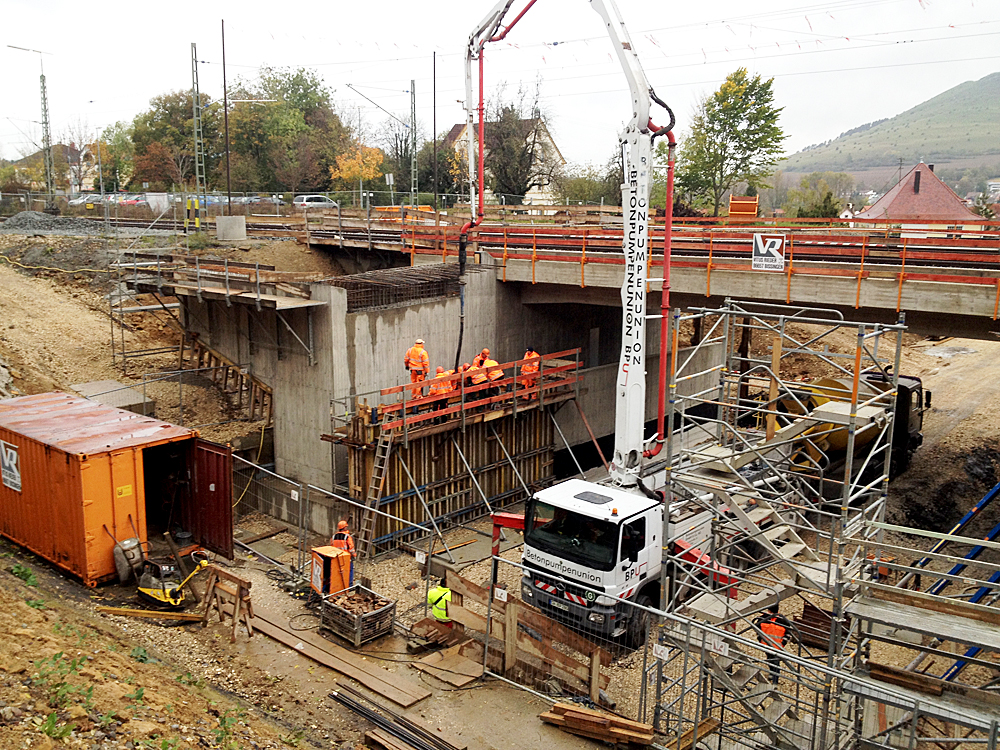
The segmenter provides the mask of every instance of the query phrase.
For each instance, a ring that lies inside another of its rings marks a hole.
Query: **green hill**
[[[908,168],[919,161],[942,164],[986,157],[992,162],[1000,152],[1000,71],[978,80],[961,84],[894,117],[866,124],[848,131],[827,143],[811,146],[789,157],[779,168],[793,172],[834,171],[854,172],[898,165],[900,157]]]

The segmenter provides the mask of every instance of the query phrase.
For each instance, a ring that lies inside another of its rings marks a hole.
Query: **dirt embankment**
[[[86,615],[41,584],[32,568],[16,562],[0,573],[0,748],[49,748],[60,746],[83,748],[152,748],[170,750],[204,747],[230,748],[280,748],[295,734],[272,724],[242,705],[207,686],[204,680],[181,668],[158,660],[154,644],[132,639],[109,623]]]

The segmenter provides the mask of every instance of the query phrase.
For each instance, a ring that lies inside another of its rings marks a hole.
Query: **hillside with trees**
[[[962,167],[970,166],[969,161],[982,159],[984,163],[1000,163],[1000,71],[974,81],[969,81],[946,91],[896,116],[856,127],[827,142],[814,145],[788,157],[781,165],[783,171],[801,173],[824,171],[857,172],[879,167],[897,167],[901,158],[903,165],[910,166],[920,161],[942,165],[952,162],[963,162]]]

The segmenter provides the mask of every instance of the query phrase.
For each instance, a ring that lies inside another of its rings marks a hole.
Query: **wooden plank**
[[[547,635],[584,655],[591,654],[595,646],[594,642],[562,625],[543,614],[540,610],[525,602],[516,600],[519,611],[518,618],[521,623],[539,632]],[[447,577],[448,587],[454,591],[463,594],[484,607],[488,606],[487,590],[448,570]],[[602,647],[600,656],[602,666],[611,665],[611,654]],[[505,613],[506,603],[493,599],[492,610]]]
[[[596,704],[600,704],[600,691],[601,687],[600,682],[601,675],[600,670],[600,658],[599,649],[595,648],[594,652],[592,652],[590,661],[589,696],[592,702]]]
[[[252,536],[245,539],[239,539],[240,542],[247,545],[275,536],[287,530],[284,526],[280,528],[273,528],[269,530]]]
[[[505,629],[505,646],[504,669],[507,674],[511,673],[517,660],[518,634],[518,606],[516,600],[510,600],[506,603],[504,631]]]
[[[520,649],[526,653],[538,658],[551,667],[556,667],[568,675],[573,677],[589,689],[592,672],[589,664],[580,662],[568,655],[556,650],[543,641],[538,641],[523,633],[518,633],[517,642]],[[606,688],[610,681],[610,674],[600,674],[598,680],[599,688]]]
[[[556,703],[550,710],[556,713],[563,713],[567,711],[572,711],[578,713],[585,713],[595,717],[606,717],[610,719],[612,724],[621,728],[630,729],[640,733],[653,732],[653,725],[631,720],[623,717],[594,709],[590,709],[574,703]]]
[[[467,658],[459,653],[460,646],[454,646],[442,651],[431,654],[413,663],[413,666],[457,687],[462,687],[481,677],[483,673],[482,665]]]
[[[915,672],[909,671],[886,665],[870,662],[869,666],[870,674],[873,679],[908,688],[936,696],[941,696],[944,691],[945,682],[930,676]]]
[[[571,711],[562,714],[566,724],[573,726],[581,726],[585,728],[593,727],[598,728],[610,728],[610,720],[606,717],[595,717],[591,715]]]
[[[957,617],[971,619],[990,624],[1000,626],[1000,610],[983,607],[954,599],[946,599],[919,592],[878,585],[870,582],[866,582],[869,587],[869,595],[873,598],[893,603],[908,605]]]
[[[304,631],[296,632],[288,631],[275,624],[270,617],[258,609],[252,621],[254,628],[306,656],[357,681],[374,692],[404,707],[409,707],[431,695],[431,691],[412,681],[383,669],[366,663],[358,656],[314,634]]]
[[[459,605],[451,606],[455,602],[450,602],[448,609],[449,617],[454,621],[483,633],[486,633],[486,618],[483,616],[470,611]],[[500,639],[504,639],[504,630],[503,623],[496,620],[492,620],[491,637],[495,637]]]
[[[386,750],[414,750],[413,746],[383,731],[382,729],[376,728],[365,733],[365,739]]]
[[[200,614],[127,608],[121,608],[105,606],[97,606],[96,610],[103,613],[119,615],[154,619],[196,622],[202,620],[202,615]]]
[[[716,717],[708,717],[700,722],[696,727],[692,727],[682,734],[679,740],[667,746],[671,750],[691,750],[693,746],[695,739],[701,740],[717,731],[722,723]]]
[[[613,743],[618,742],[627,742],[642,745],[649,745],[653,740],[652,727],[647,731],[640,732],[628,730],[615,726],[613,721],[606,727],[600,726],[594,718],[588,716],[586,721],[579,719],[572,720],[567,718],[567,714],[560,714],[549,711],[538,716],[544,722],[558,726],[568,732],[578,735]],[[571,712],[570,716],[579,717],[584,716],[583,712]]]

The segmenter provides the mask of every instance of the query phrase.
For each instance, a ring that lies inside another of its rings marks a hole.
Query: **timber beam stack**
[[[586,708],[577,704],[557,703],[551,709],[538,716],[543,722],[554,725],[569,733],[609,743],[644,747],[653,743],[653,729],[652,725],[625,719],[618,716]]]

